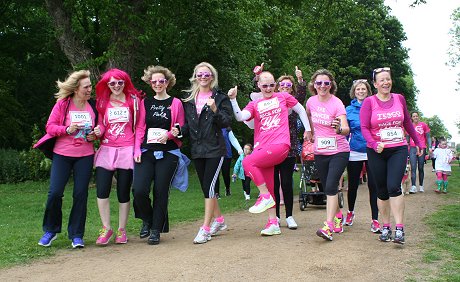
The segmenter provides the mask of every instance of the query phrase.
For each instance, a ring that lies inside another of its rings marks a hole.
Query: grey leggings
[[[417,152],[416,147],[410,147],[410,151],[409,156],[410,160],[411,172],[411,185],[414,186],[416,185],[416,175],[417,169],[418,167],[419,175],[419,185],[423,187],[424,175],[424,166],[426,151],[425,147],[423,150],[423,154],[421,156],[417,156]]]

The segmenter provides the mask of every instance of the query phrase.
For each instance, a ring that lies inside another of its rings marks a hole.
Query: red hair
[[[119,69],[113,68],[104,73],[101,78],[96,85],[95,89],[96,95],[96,107],[99,113],[104,116],[108,104],[110,100],[111,91],[107,83],[108,83],[112,76],[113,78],[120,80],[124,80],[124,86],[123,93],[125,94],[125,98],[131,110],[133,110],[133,100],[132,96],[141,99],[145,96],[141,90],[137,90],[134,86],[129,75],[125,72]]]

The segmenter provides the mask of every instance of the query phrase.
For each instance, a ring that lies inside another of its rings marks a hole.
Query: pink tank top
[[[104,135],[101,139],[101,144],[107,146],[116,147],[133,146],[134,144],[133,119],[133,115],[127,101],[120,106],[115,107],[110,102],[107,106],[103,121],[106,128],[104,134]]]

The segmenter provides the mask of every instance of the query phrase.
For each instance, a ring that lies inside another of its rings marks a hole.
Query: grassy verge
[[[28,262],[35,259],[52,255],[62,249],[70,249],[70,241],[67,237],[67,222],[72,201],[72,186],[67,185],[63,201],[63,225],[62,232],[50,248],[44,248],[36,244],[42,235],[42,223],[49,182],[25,182],[25,183],[0,185],[0,229],[3,233],[0,237],[0,268]],[[204,202],[203,197],[196,174],[192,169],[190,175],[189,190],[183,193],[175,189],[171,189],[169,212],[170,224],[173,226],[183,222],[188,222],[202,218],[204,211]],[[224,214],[248,208],[249,204],[253,204],[258,192],[253,185],[251,190],[252,200],[248,203],[244,199],[240,181],[231,184],[232,196],[228,197],[223,196],[219,202],[221,208]],[[89,246],[94,245],[101,225],[96,202],[96,192],[94,187],[89,189],[88,208],[85,236],[85,244]],[[134,214],[131,208],[127,229],[128,236],[135,237],[138,233],[141,221],[134,218]],[[116,191],[112,189],[111,198],[112,225],[116,228],[118,217],[118,205],[116,197]],[[224,186],[221,178],[220,180],[221,191]]]

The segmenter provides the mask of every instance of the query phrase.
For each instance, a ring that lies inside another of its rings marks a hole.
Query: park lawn
[[[3,233],[0,237],[0,268],[29,262],[39,258],[54,255],[58,250],[71,248],[70,241],[67,237],[67,225],[72,199],[72,180],[66,188],[63,200],[63,228],[57,239],[50,248],[45,248],[37,244],[43,233],[42,228],[42,222],[48,190],[49,181],[43,182],[27,182],[16,184],[0,184],[0,229]],[[203,195],[195,171],[191,168],[189,176],[189,189],[184,193],[172,188],[170,196],[169,217],[171,226],[184,222],[189,222],[202,218],[204,213],[204,204]],[[238,179],[235,183],[231,183],[232,196],[228,197],[224,196],[219,200],[220,208],[224,214],[246,209],[255,202],[258,192],[257,188],[252,184],[251,191],[251,200],[248,204],[244,199],[241,183]],[[85,246],[94,246],[101,224],[96,202],[96,188],[91,184],[88,199],[88,209],[85,234]],[[132,207],[127,227],[128,237],[137,237],[141,223],[140,219],[135,219]],[[113,188],[110,196],[111,202],[111,213],[112,225],[116,228],[118,217],[118,203],[116,197],[116,192]],[[225,191],[222,178],[220,178],[220,189]]]

